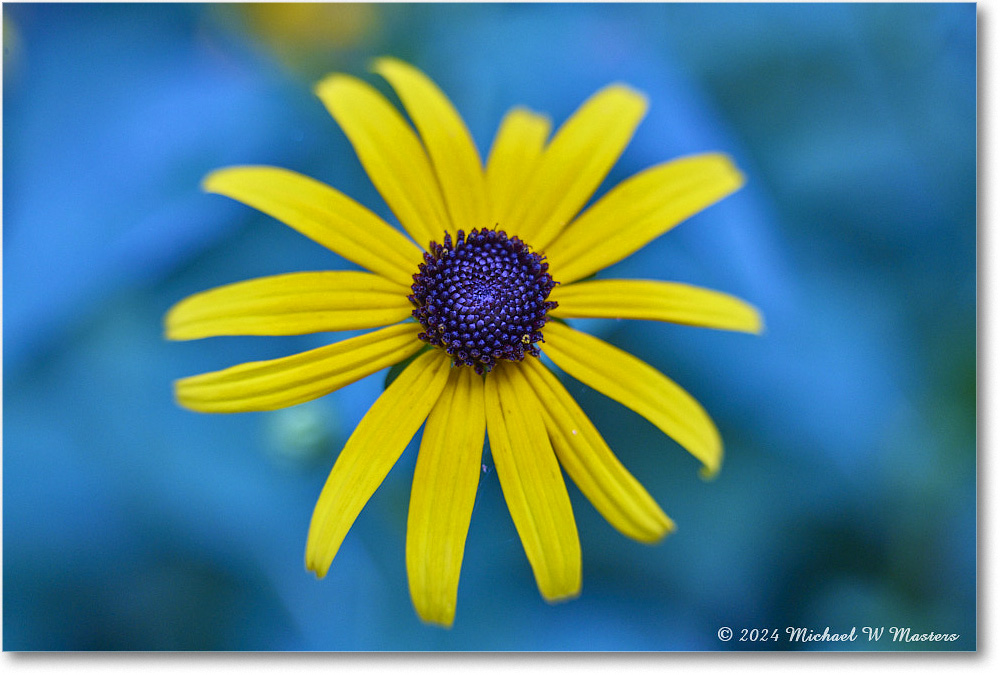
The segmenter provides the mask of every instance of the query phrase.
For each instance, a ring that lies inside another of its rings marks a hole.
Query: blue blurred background
[[[21,5],[3,4],[3,648],[9,650],[117,649],[456,650],[974,649],[976,645],[976,15],[975,5]],[[650,113],[602,189],[655,162],[713,149],[732,154],[748,176],[748,186],[602,275],[662,278],[700,284],[743,296],[764,310],[768,328],[763,337],[641,322],[594,322],[589,328],[652,363],[695,395],[715,419],[726,442],[726,462],[716,481],[700,480],[696,462],[639,417],[572,380],[568,385],[623,461],[678,523],[677,532],[653,548],[620,537],[571,486],[583,549],[584,587],[579,600],[551,607],[540,599],[487,454],[464,563],[455,628],[447,631],[421,625],[410,604],[403,565],[406,512],[416,447],[412,445],[353,527],[325,581],[303,570],[305,536],[313,505],[336,454],[384,383],[378,374],[310,404],[272,413],[213,416],[185,412],[171,401],[172,379],[326,344],[336,335],[165,342],[160,322],[168,306],[196,290],[267,274],[350,265],[268,217],[197,188],[208,170],[237,163],[275,164],[318,177],[391,219],[341,132],[311,92],[311,83],[334,69],[366,77],[369,59],[387,53],[410,61],[428,72],[452,98],[485,153],[504,110],[520,102],[562,121],[596,88],[619,79],[648,93]],[[961,635],[950,643],[740,643],[739,628],[894,626]],[[738,631],[731,643],[715,637],[721,625]]]

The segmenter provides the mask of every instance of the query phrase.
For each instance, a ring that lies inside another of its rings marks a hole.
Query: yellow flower
[[[675,160],[639,172],[579,213],[630,140],[647,107],[643,94],[615,83],[594,94],[550,137],[550,120],[526,109],[515,108],[504,117],[484,167],[464,122],[444,94],[422,72],[398,60],[382,58],[373,67],[394,88],[417,130],[373,87],[353,77],[336,73],[319,82],[316,92],[348,137],[365,169],[410,239],[337,190],[289,170],[257,166],[227,168],[208,175],[203,187],[261,210],[367,270],[294,273],[233,284],[188,297],[166,316],[166,335],[174,340],[224,335],[282,335],[370,328],[379,330],[289,357],[250,363],[177,381],[178,403],[203,413],[272,410],[311,400],[416,355],[371,407],[340,453],[318,500],[308,534],[305,566],[323,578],[358,514],[425,421],[412,487],[407,528],[406,563],[412,600],[421,619],[448,627],[453,623],[460,568],[479,478],[484,440],[487,436],[501,488],[542,596],[549,602],[575,597],[581,587],[581,551],[561,467],[612,526],[639,542],[658,542],[674,524],[620,462],[556,376],[538,358],[540,348],[562,371],[639,413],[701,460],[705,474],[717,472],[723,454],[719,434],[703,408],[674,382],[630,354],[567,325],[562,319],[604,317],[656,320],[759,333],[762,319],[753,307],[732,296],[683,284],[649,280],[586,280],[596,272],[629,255],[682,221],[740,188],[744,179],[724,154],[703,154]]]

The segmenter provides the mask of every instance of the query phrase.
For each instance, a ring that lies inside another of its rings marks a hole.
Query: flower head
[[[373,68],[393,86],[417,130],[372,86],[347,75],[333,74],[316,85],[317,94],[346,133],[363,165],[409,238],[334,188],[285,169],[258,166],[223,169],[208,176],[203,186],[267,213],[368,271],[305,272],[250,280],[200,293],[178,303],[166,316],[166,336],[178,340],[220,335],[282,335],[370,328],[379,329],[294,356],[240,365],[176,382],[178,403],[204,413],[273,410],[313,399],[415,356],[367,412],[343,448],[320,495],[309,529],[305,565],[324,577],[352,523],[420,427],[424,426],[412,487],[407,528],[406,559],[411,596],[421,619],[449,627],[453,622],[460,569],[479,478],[484,441],[487,437],[501,488],[542,596],[551,602],[576,596],[581,587],[581,552],[562,470],[615,528],[638,541],[656,542],[673,528],[672,522],[617,458],[560,381],[538,357],[544,353],[559,369],[637,412],[701,460],[705,474],[717,472],[723,453],[718,431],[701,406],[669,378],[628,353],[569,326],[565,319],[610,317],[664,321],[759,333],[762,319],[753,307],[730,295],[682,284],[651,280],[586,279],[742,186],[742,177],[725,155],[703,154],[667,162],[632,176],[580,213],[627,144],[646,109],[645,97],[624,85],[612,84],[588,99],[551,138],[546,117],[519,107],[505,115],[484,166],[464,122],[443,93],[422,72],[396,59],[379,59]]]

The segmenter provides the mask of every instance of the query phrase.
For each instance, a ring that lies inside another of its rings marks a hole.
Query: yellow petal
[[[680,283],[645,280],[593,280],[556,286],[548,297],[560,305],[549,313],[553,316],[564,318],[607,318],[656,320],[703,327],[758,333],[763,330],[763,321],[757,309],[739,298],[716,291]]]
[[[502,362],[486,377],[485,394],[487,428],[491,452],[504,496],[543,598],[551,602],[574,597],[579,594],[581,583],[581,556],[578,535],[568,495],[559,465],[548,438],[538,407],[537,397],[519,370],[520,364]]]
[[[316,84],[315,92],[344,131],[370,178],[404,228],[421,247],[426,247],[432,239],[440,242],[448,217],[440,188],[427,155],[416,135],[397,110],[373,87],[356,78],[335,73]]]
[[[472,138],[464,122],[451,103],[431,79],[413,66],[392,58],[381,58],[374,61],[373,70],[383,76],[396,91],[419,132],[438,178],[451,218],[453,230],[490,227],[495,224],[488,221],[489,215],[482,163]]]
[[[461,565],[479,479],[486,425],[484,407],[483,378],[468,367],[458,367],[451,370],[448,383],[430,414],[423,435],[413,479],[407,527],[406,560],[410,591],[417,613],[425,621],[450,628],[454,619]]]
[[[434,349],[420,356],[402,372],[376,401],[359,423],[341,452],[323,488],[315,508],[310,525],[306,550],[306,567],[322,578],[327,572],[344,538],[360,512],[424,421],[447,383],[451,361],[442,351]]]
[[[169,339],[184,340],[224,335],[286,335],[380,327],[401,321],[412,314],[412,306],[408,299],[409,289],[378,275],[351,271],[295,273],[261,278],[227,285],[193,295],[176,304],[166,315],[166,334]]]
[[[621,84],[613,84],[594,94],[562,125],[544,152],[529,184],[511,218],[527,242],[536,250],[544,250],[590,198],[624,150],[647,109],[647,101],[643,95]]]
[[[511,236],[520,235],[519,224],[511,220],[511,214],[521,198],[525,188],[531,178],[550,132],[551,124],[550,119],[523,108],[513,108],[502,120],[490,152],[486,169],[486,182],[493,215],[491,219]]]
[[[325,184],[297,173],[280,168],[260,166],[245,166],[219,170],[206,177],[202,187],[209,192],[225,195],[268,214],[356,264],[405,286],[410,286],[422,253],[399,232],[361,205]]]
[[[587,416],[558,380],[537,358],[526,358],[522,363],[522,370],[541,404],[541,412],[555,451],[562,466],[584,494],[611,525],[627,536],[646,543],[657,542],[675,526],[643,487],[625,468],[613,453]]]
[[[716,474],[722,459],[722,442],[715,425],[701,406],[679,386],[655,369],[637,358],[599,339],[554,321],[547,324],[544,329],[545,342],[544,351],[558,367],[585,384],[628,407],[646,418],[702,462],[704,475],[709,476]]]
[[[245,363],[221,370],[178,380],[175,384],[175,394],[179,404],[194,411],[220,413],[272,410],[286,407],[318,398],[384,368],[399,363],[425,346],[416,336],[422,329],[418,323],[406,322],[306,352],[273,360]]]
[[[545,251],[552,269],[558,271],[558,280],[564,284],[583,278],[624,258],[683,221],[739,189],[744,184],[744,178],[728,157],[721,154],[704,154],[679,159],[647,169],[619,184],[583,213],[551,243]]]

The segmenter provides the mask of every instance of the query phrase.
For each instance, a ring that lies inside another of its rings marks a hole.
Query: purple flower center
[[[425,329],[417,337],[428,343],[445,349],[455,364],[473,366],[478,374],[488,373],[499,360],[521,361],[527,353],[537,357],[540,352],[536,342],[543,341],[541,330],[547,320],[547,312],[558,304],[546,299],[555,284],[541,255],[531,252],[529,247],[517,237],[509,238],[503,230],[473,229],[468,236],[460,229],[453,244],[450,233],[446,233],[443,244],[431,243],[412,285],[413,294],[408,297],[415,307],[413,315]]]

